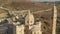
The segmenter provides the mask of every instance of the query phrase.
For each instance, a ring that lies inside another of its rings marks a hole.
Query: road
[[[56,30],[57,18],[57,8],[54,4],[54,11],[53,22],[52,34],[56,34]]]
[[[35,13],[33,14],[44,12],[51,11],[52,9],[53,8],[49,8],[49,9],[37,11],[32,13]]]

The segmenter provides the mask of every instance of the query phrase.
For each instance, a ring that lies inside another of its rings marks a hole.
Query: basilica
[[[13,23],[14,27],[13,28],[13,34],[42,34],[41,25],[41,21],[35,22],[34,19],[34,15],[29,11],[31,10],[26,10],[28,11],[26,16],[25,19],[25,20],[24,24],[20,24],[22,23],[17,21],[16,24],[14,21]],[[18,18],[18,17],[17,16],[17,18]]]

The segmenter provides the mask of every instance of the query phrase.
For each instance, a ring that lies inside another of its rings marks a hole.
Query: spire
[[[29,9],[28,11],[28,15],[30,15],[31,14]]]

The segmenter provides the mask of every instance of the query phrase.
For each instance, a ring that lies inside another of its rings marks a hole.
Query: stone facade
[[[25,18],[25,24],[24,25],[19,23],[22,23],[20,22],[16,21],[18,22],[13,22],[14,28],[13,26],[13,30],[14,34],[42,34],[41,27],[41,21],[37,22],[34,22],[34,17],[32,13],[30,11],[29,9]],[[17,17],[18,17],[18,16],[17,15]],[[15,19],[14,18],[14,20],[15,20]]]

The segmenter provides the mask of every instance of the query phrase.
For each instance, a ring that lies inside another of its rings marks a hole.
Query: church
[[[27,14],[25,18],[25,24],[21,24],[20,22],[15,22],[17,23],[13,22],[14,27],[13,28],[13,34],[42,34],[41,25],[41,21],[35,22],[34,21],[34,15],[29,11],[31,10],[27,10]]]

